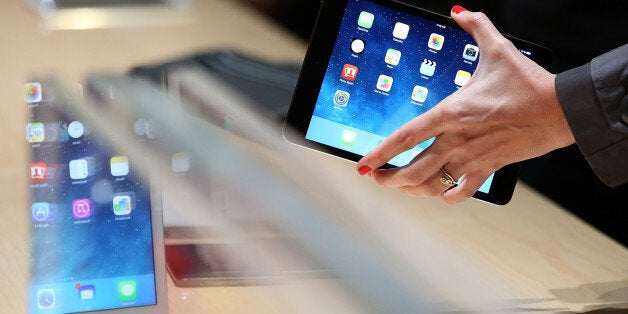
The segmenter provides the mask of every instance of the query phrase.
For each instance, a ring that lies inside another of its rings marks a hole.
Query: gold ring
[[[441,173],[440,182],[447,186],[452,187],[456,185],[458,183],[457,182],[453,177],[453,176],[446,171],[445,171],[443,167],[441,167],[440,170]]]

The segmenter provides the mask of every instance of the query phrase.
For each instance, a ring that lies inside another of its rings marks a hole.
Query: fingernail
[[[463,12],[467,11],[465,8],[459,5],[454,5],[456,6],[453,6],[452,10],[455,14],[459,14]]]
[[[373,170],[369,167],[367,166],[363,166],[358,169],[359,174],[362,176],[371,172]]]

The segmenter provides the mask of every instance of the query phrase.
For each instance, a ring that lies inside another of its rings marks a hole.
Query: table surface
[[[2,50],[0,61],[0,131],[3,135],[0,153],[0,226],[3,236],[0,242],[0,259],[4,262],[0,272],[0,306],[5,312],[18,313],[26,311],[25,293],[28,279],[28,252],[29,220],[23,209],[28,208],[29,190],[25,173],[28,148],[23,141],[26,109],[20,98],[21,85],[33,74],[51,73],[70,81],[79,81],[89,72],[122,73],[134,65],[145,64],[210,49],[232,48],[273,61],[298,62],[302,60],[306,47],[305,43],[249,8],[228,0],[197,1],[193,9],[178,11],[156,9],[146,12],[128,9],[122,13],[110,13],[109,20],[102,21],[86,12],[79,18],[54,16],[44,21],[20,0],[0,1],[0,35]],[[497,207],[472,200],[457,206],[448,206],[438,200],[419,199],[393,194],[401,205],[414,209],[423,222],[438,234],[477,256],[492,270],[519,288],[518,301],[522,308],[552,311],[580,311],[601,308],[628,307],[628,250],[520,183],[510,204],[504,207]],[[168,293],[171,312],[193,313],[197,312],[240,313],[295,312],[295,308],[274,295],[287,286],[293,291],[324,285],[324,279],[312,279],[279,285],[176,288],[169,279]]]

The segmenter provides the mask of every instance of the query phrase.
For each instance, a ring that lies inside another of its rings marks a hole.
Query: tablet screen
[[[306,139],[364,156],[398,128],[415,117],[427,111],[465,84],[473,73],[479,60],[479,49],[470,35],[461,29],[445,25],[364,0],[350,0],[347,5],[307,131]],[[395,157],[389,163],[395,166],[404,166],[430,144],[433,138]],[[488,193],[493,175],[480,188],[481,192]]]
[[[123,308],[157,304],[156,291],[151,208],[148,184],[138,177],[134,169],[139,161],[130,159],[122,152],[114,150],[102,137],[97,137],[89,125],[64,111],[61,97],[54,98],[44,84],[33,82],[25,85],[25,100],[29,108],[30,117],[26,129],[26,140],[31,148],[31,161],[24,173],[29,176],[31,196],[30,212],[31,236],[31,280],[28,305],[31,313],[64,313]]]

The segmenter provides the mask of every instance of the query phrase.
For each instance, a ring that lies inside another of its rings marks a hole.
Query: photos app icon
[[[440,35],[441,34],[432,33],[428,41],[428,47],[430,48],[438,51],[442,49],[445,40],[444,36]]]
[[[27,103],[32,103],[41,102],[42,100],[42,88],[41,83],[37,82],[30,82],[32,83],[27,83],[23,85],[24,95],[24,101]]]

